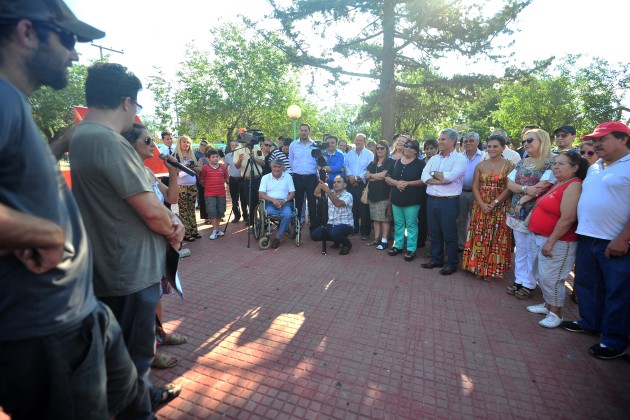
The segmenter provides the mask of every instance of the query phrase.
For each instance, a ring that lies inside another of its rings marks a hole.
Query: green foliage
[[[71,127],[74,122],[74,117],[73,106],[85,106],[85,80],[87,76],[87,67],[82,65],[76,64],[69,69],[68,86],[62,90],[57,90],[47,87],[43,87],[37,90],[29,99],[33,109],[33,116],[36,123],[42,133],[49,143],[60,138],[67,128]]]

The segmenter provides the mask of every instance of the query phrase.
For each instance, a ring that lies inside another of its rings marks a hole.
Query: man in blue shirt
[[[302,210],[305,194],[306,196],[311,230],[318,226],[316,211],[316,200],[314,192],[318,184],[317,168],[316,161],[311,155],[311,151],[314,143],[310,138],[311,126],[306,123],[300,124],[300,136],[299,140],[293,141],[289,148],[289,158],[295,189],[295,198],[299,218],[303,220]]]
[[[323,168],[327,172],[329,188],[333,188],[334,179],[339,175],[343,177],[343,169],[345,161],[345,157],[337,148],[338,138],[329,134],[324,141],[328,146],[324,153],[327,160],[328,165]]]

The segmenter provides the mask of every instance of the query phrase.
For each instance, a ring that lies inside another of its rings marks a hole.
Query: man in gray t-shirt
[[[85,221],[87,233],[95,249],[94,287],[96,295],[111,308],[122,328],[126,344],[138,372],[138,392],[136,398],[121,414],[126,418],[153,418],[153,406],[176,394],[153,387],[149,375],[149,369],[154,356],[155,332],[155,317],[160,280],[165,273],[166,250],[169,245],[178,250],[185,231],[179,219],[157,200],[140,157],[120,133],[131,128],[136,114],[141,107],[137,104],[137,95],[142,86],[138,78],[121,65],[110,63],[98,63],[89,68],[86,83],[86,100],[89,110],[83,121],[75,128],[70,144],[73,190]]]
[[[74,48],[77,37],[84,41],[104,37],[104,33],[78,20],[62,1],[4,0],[0,8],[0,278],[2,282],[0,297],[0,405],[13,418],[109,418],[117,415],[136,393],[136,371],[125,348],[120,328],[110,310],[95,298],[92,286],[92,252],[77,205],[68,188],[57,164],[34,122],[28,96],[44,84],[58,90],[64,88],[68,80],[68,66],[79,58]]]

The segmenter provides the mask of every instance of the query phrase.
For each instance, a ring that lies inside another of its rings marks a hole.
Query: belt
[[[462,192],[472,192],[472,190],[469,190],[463,189]]]
[[[446,200],[455,199],[459,197],[460,196],[451,196],[441,197],[429,195],[429,198],[436,200]]]
[[[312,176],[316,176],[316,174],[303,174],[293,173],[292,176],[307,177]]]

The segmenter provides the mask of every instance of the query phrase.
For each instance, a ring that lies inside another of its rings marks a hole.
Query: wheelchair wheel
[[[287,236],[291,239],[295,239],[297,230],[296,229],[295,224],[295,220],[291,222],[287,230]]]
[[[269,248],[271,244],[269,238],[265,236],[263,236],[259,241],[259,246],[261,250],[265,250]]]
[[[260,239],[263,233],[264,227],[264,218],[263,211],[260,206],[258,206],[255,213],[254,217],[253,226],[253,231],[254,237],[257,241],[258,240]]]
[[[298,248],[301,244],[301,224],[299,220],[299,219],[296,218],[295,227],[295,243]]]

